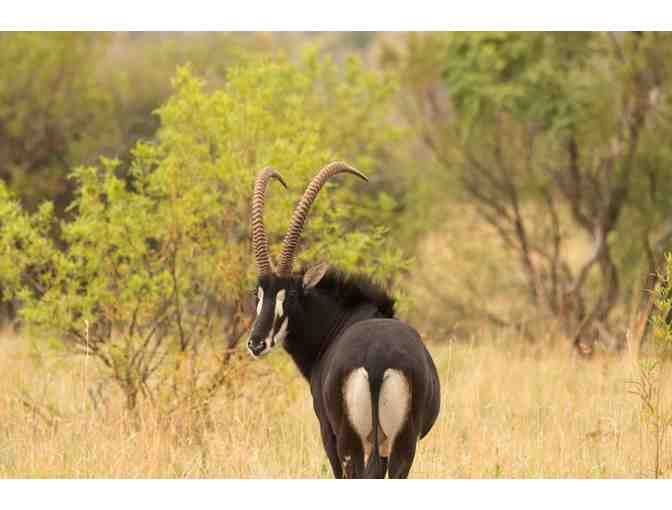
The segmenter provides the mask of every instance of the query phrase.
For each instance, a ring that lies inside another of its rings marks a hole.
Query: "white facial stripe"
[[[261,354],[265,354],[266,352],[270,351],[272,347],[283,342],[287,336],[288,322],[288,318],[285,317],[276,335],[272,335],[278,320],[281,319],[284,314],[284,302],[286,294],[286,290],[282,289],[278,291],[276,296],[275,309],[274,311],[275,315],[271,329],[264,341],[266,348]],[[261,314],[263,298],[263,289],[260,287],[258,292],[259,302],[257,306],[257,315]]]
[[[275,346],[283,343],[287,335],[288,323],[288,318],[285,318],[282,323],[277,333],[278,334],[273,335],[273,329],[266,338],[265,341],[266,348],[264,352],[268,352],[271,348]]]
[[[263,297],[264,293],[262,287],[258,287],[258,296],[257,313],[258,316],[261,312],[263,303]]]
[[[284,289],[280,289],[276,295],[275,310],[275,318],[281,318],[284,313],[284,308],[283,306],[285,298],[286,292]]]
[[[287,333],[288,322],[288,318],[285,318],[278,332],[275,336],[274,339],[274,343],[275,345],[282,344],[284,341],[286,337]]]

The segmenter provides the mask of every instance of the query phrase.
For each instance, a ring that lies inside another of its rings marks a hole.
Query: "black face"
[[[289,318],[287,312],[290,308],[292,301],[296,299],[297,294],[295,282],[290,278],[282,278],[272,275],[261,278],[258,283],[256,301],[256,310],[257,316],[253,325],[248,344],[248,349],[254,358],[259,357],[269,352],[274,346],[282,343],[286,338],[289,326]]]

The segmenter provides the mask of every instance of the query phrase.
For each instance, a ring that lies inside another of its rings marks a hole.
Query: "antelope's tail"
[[[372,415],[373,449],[365,468],[364,474],[364,478],[384,478],[387,470],[387,459],[381,458],[379,448],[379,441],[378,432],[380,427],[379,414],[379,404],[381,388],[383,379],[382,374],[370,380]]]

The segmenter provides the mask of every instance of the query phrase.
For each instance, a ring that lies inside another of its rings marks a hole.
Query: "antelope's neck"
[[[285,342],[285,348],[295,362],[303,376],[309,380],[313,369],[329,346],[350,325],[361,315],[360,311],[361,307],[354,310],[347,310],[339,303],[327,296],[317,294],[306,299],[301,309],[301,316],[290,317],[288,335]]]

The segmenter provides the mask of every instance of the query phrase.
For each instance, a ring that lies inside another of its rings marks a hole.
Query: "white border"
[[[571,0],[547,2],[413,0],[405,2],[352,0],[299,2],[284,0],[269,1],[219,2],[196,0],[180,3],[178,8],[168,2],[92,1],[4,1],[0,28],[22,30],[233,30],[254,31],[277,30],[403,30],[574,29],[595,30],[670,29],[672,19],[665,3],[643,0],[628,3],[628,11],[615,3]],[[257,508],[306,508],[323,510],[348,506],[383,508],[507,508],[545,510],[575,508],[656,508],[669,499],[670,482],[638,481],[423,481],[394,482],[266,481],[65,481],[0,481],[3,506],[29,508],[107,509],[132,508],[222,508],[226,507]]]
[[[305,481],[195,480],[110,481],[102,480],[76,481],[47,480],[43,481],[0,481],[3,503],[6,508],[17,508],[16,502],[22,508],[54,508],[112,510],[123,508],[197,509],[224,508],[302,509],[323,510],[350,508],[401,508],[410,510],[439,508],[456,509],[524,509],[565,510],[573,508],[607,508],[611,510],[623,508],[660,508],[669,497],[670,481],[580,480],[509,480],[487,481],[480,480],[414,481],[338,481],[316,480]]]
[[[624,3],[602,0],[564,0],[560,1],[508,0],[418,0],[408,1],[378,0],[301,0],[255,0],[233,1],[193,0],[178,3],[154,0],[135,1],[123,0],[96,2],[89,0],[23,0],[3,2],[0,29],[31,30],[176,30],[180,31],[227,30],[256,31],[283,30],[288,31],[321,30],[349,31],[354,30],[400,31],[416,30],[567,29],[592,30],[659,30],[672,28],[671,8],[662,1],[646,0]]]

